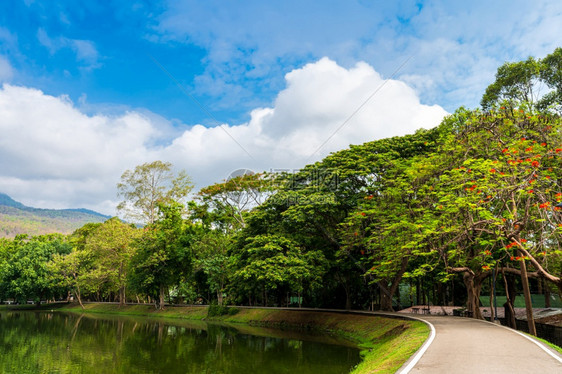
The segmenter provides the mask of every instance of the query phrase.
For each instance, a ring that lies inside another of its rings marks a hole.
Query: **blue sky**
[[[562,45],[562,3],[555,1],[475,1],[471,2],[429,1],[237,1],[53,1],[14,0],[0,2],[0,106],[0,129],[5,135],[0,142],[0,190],[32,205],[55,207],[85,206],[111,214],[116,203],[115,184],[123,170],[153,159],[164,159],[189,172],[199,186],[219,181],[239,166],[255,169],[296,168],[350,144],[401,134],[437,125],[443,116],[461,106],[476,107],[484,89],[493,79],[496,68],[505,61],[519,61],[531,55],[541,57]],[[382,84],[386,85],[352,121],[317,153],[317,149],[365,99]],[[402,119],[395,118],[396,111],[405,112]]]

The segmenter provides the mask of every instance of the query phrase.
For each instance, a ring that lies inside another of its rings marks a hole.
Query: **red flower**
[[[527,152],[532,152],[533,148],[534,147],[529,147],[524,150]]]
[[[490,173],[495,173],[496,171],[496,169],[492,169],[494,168],[490,169]]]
[[[529,194],[533,194],[534,193],[534,189],[533,191],[532,189],[528,191]]]
[[[542,144],[541,142],[541,146],[543,146],[543,147],[547,145],[544,141]]]
[[[525,239],[521,239],[521,243],[525,243],[528,241]]]
[[[558,153],[562,152],[562,148],[557,148],[556,147],[555,152]]]
[[[540,165],[539,161],[532,161],[532,166],[534,167],[538,167]]]
[[[508,148],[504,148],[502,151],[502,153],[507,153],[509,151]]]

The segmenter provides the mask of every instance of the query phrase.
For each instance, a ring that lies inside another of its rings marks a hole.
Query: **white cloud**
[[[133,111],[111,116],[83,114],[67,97],[53,97],[35,89],[6,85],[0,90],[0,181],[0,190],[28,204],[45,207],[85,207],[111,214],[116,202],[115,186],[122,172],[144,162],[158,159],[172,162],[176,167],[186,169],[200,187],[222,180],[233,170],[241,168],[260,170],[299,168],[310,162],[349,145],[386,137],[411,133],[418,129],[436,126],[446,113],[441,107],[422,105],[414,90],[403,82],[394,80],[385,82],[373,68],[364,62],[346,70],[327,57],[286,74],[286,88],[279,93],[272,108],[255,108],[248,123],[207,128],[197,124],[174,136],[161,118]],[[377,90],[376,94],[342,127],[345,121]],[[319,153],[314,152],[333,135]]]
[[[13,76],[14,72],[12,67],[8,60],[4,57],[0,55],[0,83],[10,81]]]
[[[240,95],[233,87],[245,88],[255,92],[264,86],[264,80],[276,86],[284,68],[293,68],[302,62],[327,56],[348,67],[358,61],[366,61],[387,77],[410,56],[414,58],[398,72],[414,84],[411,77],[415,77],[415,88],[425,103],[437,102],[451,111],[462,105],[471,107],[477,106],[485,89],[493,80],[497,67],[506,61],[522,60],[531,55],[542,57],[562,44],[562,1],[539,0],[532,2],[522,0],[498,1],[473,0],[470,4],[440,0],[425,2],[407,0],[394,2],[368,1],[330,1],[329,6],[319,6],[317,2],[302,0],[288,0],[273,7],[262,1],[249,0],[231,7],[217,0],[204,1],[180,0],[167,3],[167,10],[161,14],[157,29],[161,40],[171,39],[177,42],[193,43],[207,50],[203,78],[196,80],[197,90],[228,102],[238,99],[240,105],[244,105],[252,95]],[[209,88],[227,86],[233,91],[214,92]]]
[[[51,54],[55,54],[60,50],[64,48],[68,48],[72,50],[76,56],[76,60],[86,65],[88,69],[100,67],[99,58],[99,54],[93,42],[88,40],[72,39],[60,36],[61,37],[51,38],[43,28],[38,28],[37,37],[40,44],[47,48]]]

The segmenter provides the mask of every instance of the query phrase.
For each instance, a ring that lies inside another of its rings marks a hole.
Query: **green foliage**
[[[499,67],[496,74],[496,80],[486,90],[481,102],[482,107],[487,110],[504,102],[511,106],[527,106],[531,109],[538,109],[546,111],[551,109],[561,114],[562,102],[562,48],[557,48],[554,52],[542,59],[536,59],[530,56],[526,61],[514,62],[508,62]]]
[[[154,298],[159,308],[163,307],[165,293],[169,288],[178,283],[182,276],[191,270],[192,257],[189,245],[193,235],[193,227],[186,224],[182,218],[183,206],[178,203],[172,202],[167,205],[159,203],[159,215],[155,222],[145,227],[141,236],[134,244],[136,251],[129,264],[129,284],[136,291]]]
[[[12,298],[20,302],[25,302],[29,300],[39,301],[39,300],[61,295],[62,291],[52,277],[48,264],[56,255],[67,255],[72,248],[62,235],[56,234],[47,235],[29,238],[25,236],[18,236],[12,241],[3,241],[2,252],[0,256],[0,299]]]
[[[191,186],[186,174],[173,175],[170,163],[153,162],[124,173],[118,188],[125,201],[120,206],[150,224],[138,230],[113,218],[103,224],[87,224],[65,241],[73,250],[45,252],[41,240],[22,237],[0,242],[0,296],[35,297],[57,287],[88,298],[125,300],[125,289],[136,298],[151,299],[162,308],[165,298],[219,304],[211,313],[223,310],[225,296],[229,302],[270,305],[301,305],[358,308],[378,306],[390,311],[401,282],[430,282],[445,287],[462,273],[469,307],[476,308],[483,280],[495,270],[518,274],[527,262],[529,271],[562,288],[562,212],[556,205],[562,202],[562,124],[558,111],[562,84],[562,48],[541,60],[532,59],[499,67],[496,81],[487,90],[482,101],[485,111],[461,108],[432,130],[419,130],[415,134],[374,141],[339,151],[294,173],[243,175],[202,189],[195,200],[189,203],[189,214],[172,198],[184,198]],[[46,268],[25,265],[30,252],[28,245],[45,258]],[[20,273],[32,268],[37,274],[35,284],[27,286]],[[544,84],[550,92],[536,92]],[[40,279],[47,279],[41,292]]]

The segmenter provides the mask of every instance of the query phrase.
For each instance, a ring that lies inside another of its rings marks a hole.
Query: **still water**
[[[0,312],[0,373],[194,373],[242,373],[246,374],[261,373],[348,373],[360,360],[359,350],[337,338],[324,335],[304,334],[299,332],[191,322],[120,317],[41,312]]]

